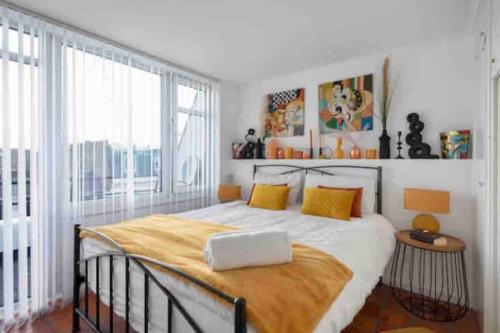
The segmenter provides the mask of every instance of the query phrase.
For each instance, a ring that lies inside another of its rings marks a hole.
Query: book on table
[[[442,246],[446,245],[446,238],[440,234],[438,233],[432,232],[425,230],[412,230],[410,233],[410,238],[419,241],[438,246]]]

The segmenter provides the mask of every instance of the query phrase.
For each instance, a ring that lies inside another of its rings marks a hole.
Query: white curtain
[[[0,129],[2,133],[0,140],[1,158],[1,207],[0,211],[2,269],[2,297],[1,302],[2,328],[7,327],[13,323],[16,313],[19,320],[25,320],[29,314],[30,304],[39,304],[38,293],[34,293],[36,286],[28,282],[43,278],[35,267],[40,265],[34,263],[39,257],[33,253],[38,248],[43,249],[43,242],[37,237],[30,238],[30,234],[38,234],[43,227],[38,218],[47,211],[40,211],[38,204],[39,196],[38,188],[40,184],[37,169],[39,156],[36,152],[39,146],[41,134],[39,129],[41,104],[39,99],[40,61],[39,57],[40,45],[39,31],[32,20],[1,7],[1,52],[2,62],[0,68],[1,73],[0,88]],[[29,260],[28,250],[31,246],[31,260]],[[30,298],[29,289],[33,292]]]
[[[77,223],[89,225],[112,223],[152,213],[169,213],[210,205],[214,199],[219,170],[218,160],[219,88],[217,83],[136,54],[94,38],[0,6],[1,27],[0,106],[1,206],[0,215],[2,261],[0,287],[0,331],[20,323],[69,300],[72,284],[73,225]]]
[[[174,199],[177,203],[181,197],[187,204],[187,209],[193,209],[209,205],[215,196],[216,185],[218,184],[218,172],[219,168],[217,156],[219,155],[219,133],[218,129],[219,119],[218,94],[212,85],[191,79],[185,76],[176,74],[172,76],[174,121],[174,127],[177,132],[177,139],[175,143],[175,152],[173,158],[174,163],[173,167],[174,173],[177,177],[174,192]]]

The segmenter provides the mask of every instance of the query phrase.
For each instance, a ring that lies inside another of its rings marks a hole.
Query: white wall
[[[483,35],[488,32],[488,11],[485,1],[480,1],[478,9],[475,15],[472,28],[475,41],[475,63],[479,79],[480,97],[476,117],[474,117],[473,126],[475,135],[474,140],[474,159],[472,167],[471,191],[474,193],[474,206],[476,213],[476,217],[477,225],[475,229],[474,242],[472,250],[474,279],[481,287],[476,289],[476,308],[481,326],[485,328],[484,321],[485,277],[485,271],[487,264],[485,256],[485,252],[487,241],[486,233],[487,219],[487,198],[486,187],[487,181],[486,158],[488,153],[487,124],[486,120],[487,116],[489,100],[489,94],[488,89],[490,76],[488,66],[489,58],[489,54]]]
[[[497,80],[500,73],[500,13],[500,2],[496,0],[476,0],[477,8],[471,17],[471,28],[476,40],[476,61],[480,78],[479,86],[481,90],[479,110],[474,123],[475,129],[479,134],[476,140],[477,149],[473,166],[473,172],[477,181],[473,181],[472,189],[476,196],[477,216],[479,224],[476,230],[476,253],[474,259],[476,280],[481,282],[478,291],[478,308],[483,333],[500,332],[500,319],[498,315],[498,309],[500,305],[500,248],[498,244],[500,237],[500,226],[498,220],[498,161],[498,91]]]
[[[241,91],[239,87],[231,83],[223,82],[221,85],[221,110],[220,125],[221,133],[220,137],[221,145],[220,151],[221,151],[220,177],[221,181],[224,181],[224,176],[233,172],[228,169],[226,161],[232,158],[231,147],[231,142],[238,137],[238,127],[236,126],[236,122],[239,117],[239,111],[241,107]]]
[[[411,46],[341,62],[247,84],[241,88],[241,101],[233,111],[229,120],[230,128],[223,128],[225,138],[230,141],[222,143],[223,147],[233,141],[242,141],[247,129],[253,126],[260,134],[260,118],[266,94],[301,87],[305,87],[305,129],[313,129],[315,141],[318,131],[317,85],[326,82],[371,73],[375,75],[375,96],[381,91],[381,70],[384,57],[391,56],[394,71],[401,73],[399,84],[388,126],[392,141],[393,157],[396,153],[395,144],[397,130],[403,131],[403,137],[408,132],[407,113],[418,112],[426,126],[423,133],[424,141],[431,145],[433,153],[440,154],[439,132],[451,129],[472,128],[478,109],[479,93],[477,67],[474,60],[474,37],[463,35],[440,41]],[[410,186],[451,190],[451,214],[439,216],[442,224],[442,231],[462,238],[467,244],[466,259],[472,300],[475,305],[475,279],[473,257],[476,253],[475,240],[476,216],[474,210],[474,195],[471,190],[472,175],[472,161],[423,160],[353,161],[300,161],[294,160],[287,163],[308,165],[312,164],[353,163],[357,164],[382,165],[384,169],[384,214],[399,229],[408,228],[414,213],[403,210],[402,197],[403,189]],[[229,151],[222,160],[222,177],[229,173],[234,174],[235,182],[243,185],[246,195],[251,183],[253,161],[231,160]],[[362,149],[378,147],[378,137],[381,131],[380,121],[375,121],[375,128],[372,132],[356,133],[355,137]],[[307,147],[307,136],[279,139],[283,144],[298,147]],[[333,147],[335,139],[333,135],[323,135],[323,141]],[[408,146],[404,144],[404,157]],[[378,102],[374,110],[378,113]]]
[[[374,92],[377,97],[381,91],[381,73],[384,56],[391,56],[395,76],[400,75],[398,88],[388,126],[392,141],[393,154],[395,154],[395,143],[398,129],[403,132],[403,139],[408,130],[406,115],[411,112],[418,112],[426,126],[423,132],[424,142],[431,144],[433,153],[440,153],[439,132],[451,129],[471,128],[477,109],[478,93],[476,85],[473,62],[474,56],[473,38],[469,36],[457,36],[447,40],[398,49],[351,60],[346,62],[336,63],[248,84],[242,91],[242,104],[235,112],[239,115],[235,135],[232,139],[241,141],[248,127],[253,127],[260,133],[260,117],[264,104],[266,94],[283,90],[305,87],[305,124],[306,132],[312,128],[315,140],[318,132],[318,85],[322,83],[369,73],[374,73]],[[381,123],[375,118],[374,131],[353,134],[362,148],[378,147],[378,139],[381,129]],[[307,137],[280,138],[280,142],[298,147],[306,147]],[[334,143],[335,135],[331,134],[322,136],[331,147]],[[379,113],[379,103],[375,102],[375,113]]]

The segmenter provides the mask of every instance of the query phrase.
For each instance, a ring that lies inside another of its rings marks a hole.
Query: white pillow
[[[304,188],[311,187],[325,186],[330,187],[355,188],[363,187],[362,204],[362,214],[370,214],[375,212],[376,192],[376,180],[374,179],[358,176],[359,177],[349,176],[326,175],[312,174],[307,174],[305,180]]]
[[[300,173],[281,174],[273,174],[259,171],[255,174],[254,183],[257,183],[271,185],[278,185],[285,184],[290,187],[289,196],[287,201],[288,205],[292,205],[298,202],[299,197],[301,189],[301,177]]]

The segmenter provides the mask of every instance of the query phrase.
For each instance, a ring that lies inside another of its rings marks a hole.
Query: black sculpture
[[[401,154],[402,146],[401,138],[402,132],[400,131],[398,131],[398,140],[397,144],[398,156],[397,154],[396,159],[404,159]]]
[[[265,146],[263,141],[259,138],[258,139],[256,144],[255,155],[256,155],[256,159],[265,159]]]
[[[410,147],[408,151],[408,156],[412,159],[436,159],[440,157],[437,155],[431,155],[431,149],[430,145],[422,142],[422,137],[421,133],[424,128],[424,123],[419,120],[419,115],[416,113],[410,113],[407,117],[407,121],[411,124],[409,125],[410,133],[406,137],[406,142]]]
[[[243,159],[253,159],[255,151],[256,145],[255,130],[251,128],[250,128],[245,136],[245,139],[247,142],[240,152],[240,158]]]

